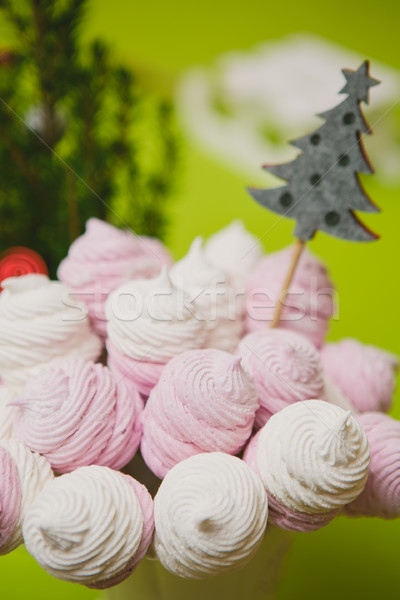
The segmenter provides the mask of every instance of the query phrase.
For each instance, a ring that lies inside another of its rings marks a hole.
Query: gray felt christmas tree
[[[356,216],[354,211],[379,212],[377,206],[369,199],[358,178],[358,173],[372,173],[373,171],[362,145],[361,134],[370,134],[371,130],[364,118],[360,106],[361,101],[368,103],[369,88],[378,84],[368,73],[369,64],[366,60],[357,71],[347,70],[342,71],[346,79],[346,84],[340,93],[347,94],[347,98],[340,104],[334,108],[318,115],[325,119],[325,123],[312,133],[290,142],[303,152],[292,162],[279,165],[267,165],[263,167],[271,173],[287,181],[286,185],[270,189],[261,189],[249,188],[249,192],[256,201],[265,207],[277,213],[297,220],[295,236],[304,241],[311,239],[318,229],[337,237],[354,241],[371,241],[379,237],[367,229]]]
[[[302,151],[293,162],[277,165],[264,165],[264,169],[286,181],[285,185],[268,189],[248,188],[249,193],[261,205],[283,216],[297,220],[297,224],[294,232],[297,239],[292,259],[275,312],[271,327],[278,326],[285,298],[306,241],[310,240],[318,230],[340,238],[358,242],[373,241],[379,237],[368,229],[359,219],[353,211],[379,212],[379,208],[369,199],[358,178],[358,173],[373,174],[373,169],[369,162],[362,143],[361,135],[373,133],[361,112],[360,103],[369,101],[369,88],[380,83],[369,76],[369,62],[365,61],[356,71],[346,69],[342,70],[347,82],[340,93],[347,94],[347,98],[336,107],[318,115],[326,121],[319,128],[310,134],[294,140],[290,143]]]

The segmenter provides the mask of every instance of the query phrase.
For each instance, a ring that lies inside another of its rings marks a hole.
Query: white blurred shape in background
[[[287,142],[315,129],[323,121],[315,115],[340,103],[346,96],[337,94],[345,83],[341,68],[357,69],[366,58],[370,59],[370,74],[383,83],[372,90],[370,97],[370,106],[365,108],[365,114],[375,134],[365,139],[365,145],[380,180],[389,183],[400,183],[400,105],[400,72],[372,59],[310,34],[295,34],[278,41],[264,43],[247,52],[230,52],[220,56],[212,67],[194,67],[183,74],[177,89],[177,103],[180,119],[188,135],[206,151],[229,167],[265,182],[270,175],[260,172],[262,163],[279,163],[292,160],[299,152]]]

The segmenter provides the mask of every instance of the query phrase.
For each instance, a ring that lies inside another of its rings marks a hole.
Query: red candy
[[[33,250],[25,247],[13,247],[4,251],[0,256],[0,292],[2,291],[1,282],[8,278],[20,276],[32,273],[38,273],[48,275],[48,270],[45,262],[40,255]]]

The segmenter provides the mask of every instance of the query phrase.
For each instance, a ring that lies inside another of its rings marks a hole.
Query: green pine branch
[[[178,144],[171,101],[149,97],[140,87],[137,75],[115,62],[109,49],[102,41],[96,41],[86,48],[80,43],[79,30],[86,7],[86,0],[22,0],[18,3],[8,0],[0,0],[0,9],[15,32],[15,45],[7,62],[0,62],[0,115],[0,157],[2,168],[0,191],[0,250],[12,245],[26,245],[38,251],[46,260],[53,275],[59,262],[65,255],[71,241],[83,231],[85,222],[91,216],[107,219],[120,226],[129,226],[139,233],[163,237],[168,219],[168,201],[174,189],[178,159]]]

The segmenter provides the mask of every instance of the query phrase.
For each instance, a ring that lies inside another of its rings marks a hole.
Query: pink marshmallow
[[[346,512],[352,516],[370,516],[388,519],[393,519],[400,516],[400,422],[377,411],[358,415],[357,419],[365,431],[370,447],[370,463],[367,482],[365,488],[358,498],[346,507]]]
[[[238,353],[242,357],[244,365],[252,375],[258,394],[260,402],[260,407],[256,413],[255,428],[259,429],[267,422],[272,415],[294,402],[322,398],[324,394],[324,378],[318,351],[308,339],[296,333],[282,329],[266,329],[246,335],[240,343]]]
[[[218,451],[235,454],[241,450],[251,433],[258,404],[257,394],[250,376],[242,367],[240,359],[220,350],[212,349],[186,351],[174,358],[165,366],[159,382],[151,393],[146,405],[143,416],[143,434],[141,447],[142,455],[147,465],[158,477],[163,478],[169,469],[182,460],[196,454],[204,452]]]
[[[333,296],[334,292],[333,285],[329,279],[327,271],[323,264],[306,249],[301,256],[286,298],[279,326],[282,328],[297,332],[305,336],[317,347],[321,347],[324,341],[328,327],[329,319],[333,316],[334,308]],[[247,301],[246,328],[248,332],[258,331],[265,328],[272,320],[277,302],[280,295],[293,253],[293,246],[280,251],[272,253],[263,258],[249,277],[247,288]]]
[[[281,504],[267,490],[268,498],[268,522],[276,526],[289,531],[300,532],[310,532],[315,531],[329,524],[339,512],[338,510],[322,513],[307,514],[302,512],[294,511]],[[257,460],[258,443],[260,432],[252,437],[244,452],[243,459],[254,472],[259,475]]]
[[[377,411],[386,412],[391,408],[395,386],[395,376],[399,366],[398,358],[394,355],[379,348],[369,345],[365,345],[355,339],[344,339],[336,343],[327,344],[321,351],[321,359],[325,372],[349,399],[356,410],[362,413]]]
[[[56,472],[65,473],[85,465],[96,464],[118,469],[127,464],[136,452],[140,442],[142,426],[141,417],[143,402],[138,392],[132,388],[128,390],[123,382],[117,382],[115,377],[104,365],[85,362],[80,360],[69,360],[59,362],[52,367],[42,371],[28,382],[20,395],[10,403],[18,407],[14,423],[15,435],[21,439],[29,449],[46,457]]]
[[[138,390],[142,396],[147,398],[154,387],[158,382],[165,364],[146,361],[142,361],[136,360],[125,355],[118,351],[109,338],[106,342],[108,355],[107,364],[111,371],[114,373],[118,380],[124,380],[127,386]]]
[[[86,225],[86,232],[74,241],[69,250],[68,255],[60,264],[58,270],[58,278],[72,288],[79,298],[86,303],[93,328],[99,335],[106,336],[105,302],[109,294],[127,280],[137,278],[151,278],[160,272],[163,265],[170,265],[172,261],[168,252],[161,242],[155,239],[137,235],[127,230],[122,230],[96,218],[90,218]]]
[[[13,535],[19,519],[22,493],[17,466],[13,459],[6,449],[0,446],[0,555],[3,554],[2,549],[6,548]]]

